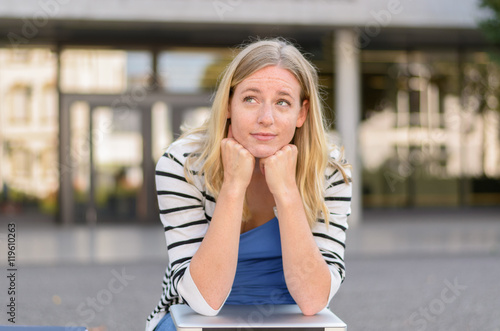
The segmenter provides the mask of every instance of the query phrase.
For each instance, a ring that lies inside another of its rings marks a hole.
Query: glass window
[[[152,157],[155,162],[164,154],[165,150],[170,144],[173,140],[173,136],[171,128],[171,123],[170,118],[171,114],[166,104],[162,102],[157,102],[152,109],[151,127],[152,145]]]
[[[67,49],[61,52],[61,79],[60,84],[62,92],[67,93],[121,93],[126,89],[127,81],[127,52],[119,50],[76,49]]]
[[[2,118],[0,122],[0,139],[3,146],[3,153],[0,153],[0,162],[3,168],[1,181],[2,198],[6,203],[16,205],[14,209],[19,211],[34,210],[55,215],[56,211],[56,201],[58,186],[58,160],[57,156],[58,146],[57,139],[58,135],[57,120],[57,98],[55,83],[57,60],[53,52],[47,48],[21,48],[19,49],[0,49],[0,110]],[[52,208],[46,208],[49,204]]]
[[[363,165],[364,201],[366,206],[445,206],[474,204],[474,183],[480,182],[480,178],[486,176],[498,178],[499,150],[498,92],[499,68],[477,53],[461,54],[456,51],[364,51],[362,56],[363,88],[363,119],[360,129],[360,140]],[[496,188],[496,203],[500,202],[500,189]],[[485,128],[490,134],[485,138]],[[488,154],[488,162],[484,156]]]
[[[148,51],[127,51],[126,62],[127,88],[130,89],[137,86],[140,87],[148,87],[152,82],[151,80],[153,75],[152,54]]]
[[[500,93],[500,65],[490,59],[486,52],[470,52],[463,54],[462,73],[463,77],[462,92],[460,97],[461,105],[461,112],[449,121],[450,127],[454,127],[462,144],[461,149],[456,151],[457,169],[464,178],[463,186],[471,191],[466,202],[473,205],[500,205],[500,109],[499,105]]]
[[[40,119],[42,124],[53,125],[57,125],[58,113],[58,99],[57,92],[55,86],[51,85],[46,85],[48,86],[43,87],[42,92],[41,98],[42,98],[40,105]]]
[[[9,55],[9,59],[11,63],[18,64],[24,64],[29,63],[32,57],[32,55],[33,51],[29,49],[18,48],[8,49]]]
[[[10,116],[10,122],[13,124],[26,124],[30,121],[31,117],[32,94],[32,90],[30,86],[16,86],[11,89],[10,94],[9,112]]]
[[[143,171],[142,167],[143,155],[143,139],[141,129],[141,111],[131,109],[125,112],[105,107],[93,109],[92,119],[93,123],[93,135],[95,183],[95,195],[97,211],[100,219],[112,220],[117,219],[133,219],[138,216],[137,201],[143,182]]]
[[[71,130],[71,145],[66,154],[61,156],[63,167],[67,168],[72,174],[72,180],[74,193],[75,209],[74,219],[78,222],[85,222],[86,209],[89,202],[90,180],[90,173],[91,169],[90,162],[90,147],[91,140],[90,136],[89,113],[89,109],[88,104],[81,102],[74,102],[70,108]]]
[[[90,110],[87,104],[82,102],[75,102],[71,109],[72,144],[71,151],[71,158],[75,198],[75,219],[79,222],[86,222],[87,213],[90,211],[89,206],[95,206],[97,214],[98,221],[133,220],[138,217],[137,201],[143,184],[143,140],[141,128],[141,115],[140,111],[132,109],[126,111],[113,109],[109,107],[98,107]],[[92,187],[91,178],[95,186]]]
[[[26,178],[31,176],[31,165],[32,165],[30,153],[24,149],[19,147],[11,149],[11,155],[12,161],[11,165],[12,167],[11,172],[18,180],[18,182],[22,180],[22,178]]]
[[[159,56],[158,67],[161,83],[168,92],[177,93],[194,93],[213,90],[215,87],[219,76],[231,59],[233,54],[229,49],[194,49],[174,49],[162,52]]]

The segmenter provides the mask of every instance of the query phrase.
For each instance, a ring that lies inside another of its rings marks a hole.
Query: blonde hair
[[[347,183],[348,179],[344,170],[342,161],[333,159],[329,157],[330,150],[328,145],[325,127],[322,102],[319,95],[317,71],[313,65],[302,55],[298,49],[284,39],[273,39],[271,40],[259,40],[244,47],[228,66],[225,70],[219,83],[212,105],[211,114],[203,125],[184,134],[202,134],[204,138],[197,152],[188,157],[185,168],[186,177],[191,177],[188,169],[192,163],[199,163],[200,170],[204,175],[207,191],[217,199],[223,180],[223,168],[220,149],[221,141],[227,137],[227,122],[228,107],[232,93],[237,85],[257,71],[268,66],[277,66],[289,70],[297,79],[301,87],[301,101],[309,99],[309,111],[305,122],[302,127],[296,129],[293,143],[297,146],[298,152],[296,180],[303,202],[308,222],[311,228],[315,223],[321,211],[324,215],[326,225],[329,213],[324,201],[324,192],[325,170],[329,162],[341,172]],[[250,216],[245,203],[243,215],[243,221],[247,220]]]

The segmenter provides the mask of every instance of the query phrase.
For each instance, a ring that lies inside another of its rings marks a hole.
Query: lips
[[[269,141],[275,138],[276,136],[276,134],[270,133],[265,133],[257,132],[259,133],[254,133],[250,134],[257,140],[262,141]]]

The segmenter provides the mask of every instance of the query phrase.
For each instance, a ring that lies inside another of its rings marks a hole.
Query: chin
[[[250,150],[250,153],[256,158],[265,158],[273,155],[276,153],[277,149],[271,149],[268,148],[264,149],[258,149]]]

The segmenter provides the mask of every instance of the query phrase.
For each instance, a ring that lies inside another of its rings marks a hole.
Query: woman
[[[202,315],[216,315],[224,304],[297,304],[305,315],[313,315],[326,307],[344,279],[344,244],[350,205],[351,190],[348,170],[337,149],[329,149],[324,128],[322,107],[318,91],[318,78],[314,68],[293,45],[281,39],[256,41],[245,47],[228,66],[221,80],[213,103],[211,115],[204,125],[185,134],[170,146],[157,165],[156,178],[161,219],[165,229],[169,261],[163,284],[163,294],[159,304],[148,319],[147,330],[171,330],[173,326],[168,311],[172,304],[185,303]]]

